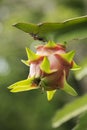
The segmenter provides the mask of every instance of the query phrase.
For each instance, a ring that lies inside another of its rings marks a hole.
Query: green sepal
[[[75,51],[74,50],[67,53],[61,54],[60,54],[62,57],[70,63],[72,61],[75,54]]]
[[[39,56],[32,51],[28,48],[26,48],[27,56],[28,56],[28,60],[31,61],[37,60],[40,56]]]
[[[68,84],[66,80],[64,82],[64,88],[63,86],[62,90],[73,96],[77,96],[78,95],[76,91]]]
[[[57,71],[55,70],[51,70],[50,67],[50,63],[47,57],[45,56],[40,66],[41,70],[45,72],[45,73],[49,73],[47,74]]]
[[[38,89],[40,87],[37,87],[34,83],[33,85],[34,78],[33,76],[33,78],[29,78],[25,80],[19,81],[15,83],[8,87],[8,89],[12,89],[10,91],[15,93],[16,92],[28,91],[29,90]]]
[[[48,41],[48,43],[44,46],[47,47],[53,48],[57,46],[54,41]]]
[[[77,70],[81,69],[81,66],[77,65],[73,60],[73,68],[72,66],[71,70]]]
[[[28,66],[29,66],[29,60],[21,60],[21,62]]]
[[[57,90],[53,90],[51,91],[47,91],[47,98],[49,102],[53,97],[56,91]]]

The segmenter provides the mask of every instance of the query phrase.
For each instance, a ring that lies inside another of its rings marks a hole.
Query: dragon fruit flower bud
[[[43,90],[47,92],[47,96],[48,100],[51,100],[53,96],[57,89],[63,90],[68,93],[74,96],[78,95],[77,94],[75,90],[67,83],[67,80],[69,73],[70,70],[74,70],[79,69],[79,67],[73,60],[73,59],[75,52],[73,51],[67,53],[66,50],[65,46],[60,44],[56,44],[53,42],[49,41],[46,45],[39,45],[36,49],[36,54],[33,52],[28,48],[26,48],[27,56],[28,56],[28,60],[26,61],[23,60],[21,61],[30,67],[28,79],[21,81],[18,82],[10,86],[11,92],[17,92],[24,91],[41,88]]]

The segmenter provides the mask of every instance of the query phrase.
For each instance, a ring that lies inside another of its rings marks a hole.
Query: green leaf
[[[28,60],[31,61],[37,60],[40,56],[37,55],[32,51],[28,48],[26,48],[27,56],[28,56]]]
[[[50,63],[47,57],[44,57],[44,59],[40,66],[41,70],[45,72],[45,73],[49,73],[47,74],[57,71],[55,70],[51,70],[50,67]]]
[[[73,118],[74,117],[75,117],[84,112],[87,111],[87,94],[85,95],[81,97],[80,97],[74,101],[68,104],[61,109],[56,112],[55,116],[54,116],[52,121],[52,125],[54,128],[58,127],[67,121]]]
[[[86,16],[78,17],[70,19],[67,20],[59,23],[51,23],[49,22],[40,24],[24,23],[18,23],[14,25],[16,27],[21,30],[22,30],[27,33],[28,33],[32,36],[33,36],[34,39],[43,40],[44,38],[44,41],[49,41],[49,40],[61,42],[66,42],[70,41],[74,39],[82,39],[87,38],[87,14]]]
[[[76,74],[75,75],[77,80],[80,80],[87,75],[87,66],[85,66],[85,67],[80,70],[81,71],[76,72]]]
[[[78,123],[75,127],[75,128],[72,129],[74,130],[83,130],[84,127],[84,130],[87,130],[87,112],[86,112],[82,114],[79,119]]]
[[[73,96],[77,96],[78,95],[76,91],[66,82],[66,79],[64,82],[64,88],[63,86],[62,90]]]
[[[72,61],[75,54],[75,51],[71,51],[69,52],[64,54],[60,54],[63,58],[69,62],[71,62]]]
[[[57,90],[53,90],[51,91],[47,91],[47,98],[49,102],[53,97],[56,91]]]
[[[19,92],[31,90],[36,89],[38,89],[38,87],[34,84],[33,83],[34,78],[28,78],[28,79],[20,81],[17,82],[8,87],[8,89],[11,89],[11,92]]]

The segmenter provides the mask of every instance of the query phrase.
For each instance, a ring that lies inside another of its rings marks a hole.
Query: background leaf
[[[84,127],[84,130],[87,130],[87,112],[83,114],[82,114],[79,119],[79,121],[75,128],[72,130],[83,130]]]
[[[81,69],[75,72],[75,76],[77,80],[80,80],[86,76],[87,76],[87,58],[85,58],[81,63]]]
[[[18,23],[14,25],[16,27],[22,30],[27,33],[28,33],[33,36],[34,39],[42,40],[46,41],[51,40],[57,41],[56,40],[59,42],[65,42],[75,39],[82,39],[87,38],[87,15],[85,16],[80,17],[67,20],[63,22],[57,23],[44,23],[36,25],[37,24],[27,23]]]
[[[53,119],[53,124],[52,124],[54,128],[58,127],[64,123],[65,122],[69,120],[74,117],[75,117],[83,112],[87,110],[87,95],[85,95],[77,99],[71,103],[68,104],[60,110],[58,110]]]

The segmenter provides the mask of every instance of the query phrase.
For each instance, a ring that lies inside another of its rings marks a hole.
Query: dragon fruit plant
[[[51,100],[53,96],[57,89],[58,90],[63,90],[74,96],[78,95],[77,94],[75,90],[67,83],[67,79],[69,74],[69,71],[78,68],[78,67],[73,60],[73,59],[75,52],[73,51],[66,53],[66,48],[65,46],[60,44],[56,44],[52,41],[49,41],[47,44],[43,45],[41,45],[37,46],[36,51],[37,49],[36,54],[28,48],[26,48],[27,56],[28,56],[28,60],[26,61],[22,60],[22,62],[26,64],[26,65],[30,67],[30,69],[28,77],[26,80],[20,81],[10,86],[9,89],[11,89],[11,92],[17,92],[26,91],[34,89],[39,89],[39,87],[42,91],[46,91],[48,100]]]
[[[78,70],[80,67],[75,63],[73,59],[75,54],[75,51],[66,52],[66,48],[64,44],[61,44],[54,42],[57,36],[60,43],[66,42],[64,41],[69,42],[69,40],[76,39],[82,39],[86,37],[87,37],[86,33],[87,29],[86,30],[87,24],[87,17],[85,16],[83,17],[81,17],[69,20],[59,23],[47,23],[37,24],[39,25],[28,23],[30,24],[24,23],[18,23],[14,25],[16,27],[31,35],[35,40],[41,40],[46,43],[36,47],[36,53],[35,53],[28,48],[26,48],[27,55],[28,59],[27,61],[22,60],[22,62],[28,66],[29,66],[29,74],[27,79],[17,82],[12,85],[7,88],[9,88],[11,92],[18,92],[31,90],[36,89],[41,89],[42,91],[47,93],[47,99],[50,100],[51,100],[57,89],[58,90],[62,90],[76,97],[77,93],[67,82],[70,70]],[[52,39],[51,41],[48,39]],[[55,37],[54,38],[54,39],[51,38]]]

